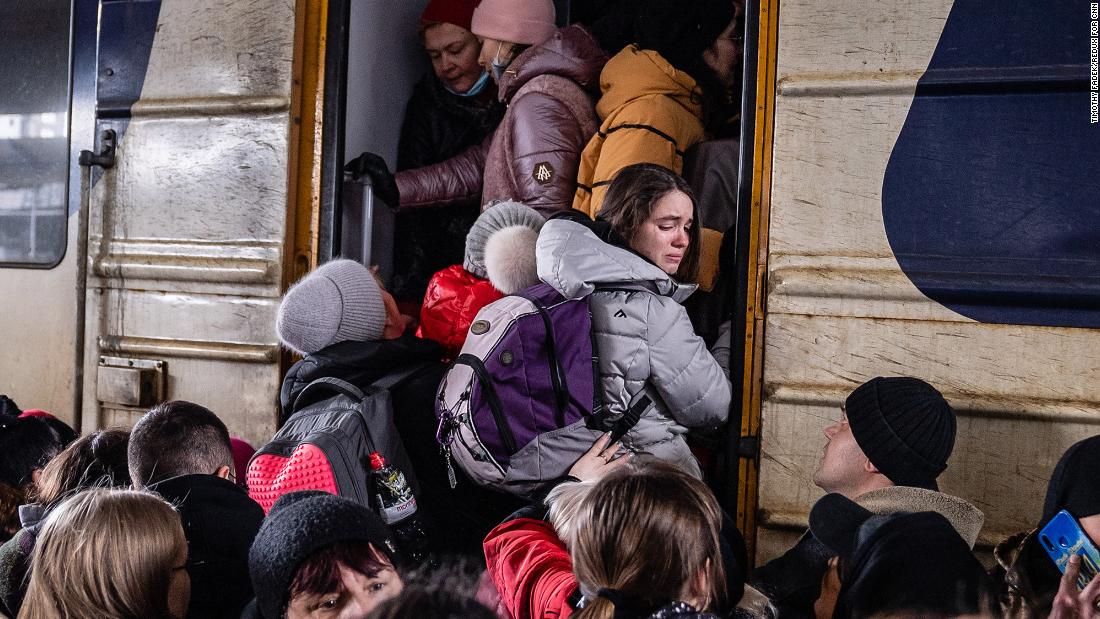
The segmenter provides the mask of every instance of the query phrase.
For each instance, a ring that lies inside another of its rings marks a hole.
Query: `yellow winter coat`
[[[578,186],[572,207],[594,217],[602,204],[607,186],[622,167],[638,163],[658,164],[682,174],[684,152],[704,138],[700,98],[696,81],[686,73],[675,68],[655,51],[642,50],[631,44],[607,61],[600,77],[602,95],[595,108],[602,124],[583,151],[577,178]],[[704,290],[711,290],[716,275],[718,250],[722,236],[721,232],[703,228],[702,233],[702,250],[697,281]]]
[[[638,163],[654,163],[667,167],[678,174],[682,172],[684,151],[703,139],[702,111],[695,80],[684,72],[676,69],[657,53],[650,50],[641,50],[631,44],[608,61],[600,76],[602,95],[595,109],[602,122],[600,128],[583,151],[578,174],[578,187],[572,207],[593,216],[598,212],[608,185],[618,171],[626,166]]]

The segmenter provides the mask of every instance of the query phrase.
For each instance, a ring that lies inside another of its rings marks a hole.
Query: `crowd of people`
[[[0,548],[0,615],[22,618],[145,617],[307,618],[312,617],[686,618],[737,617],[1097,617],[1098,578],[1079,591],[1078,576],[1086,559],[1073,555],[1062,574],[1043,548],[1042,526],[1067,511],[1093,545],[1100,536],[1100,435],[1077,442],[1062,456],[1050,480],[1043,513],[1034,527],[999,544],[992,569],[985,568],[972,551],[985,516],[966,500],[939,492],[936,481],[951,455],[956,427],[953,410],[932,386],[912,377],[868,380],[848,396],[838,422],[826,429],[826,445],[812,481],[826,493],[809,513],[809,530],[788,553],[751,570],[742,536],[703,480],[673,461],[600,438],[568,471],[529,502],[461,500],[471,487],[424,489],[422,499],[435,511],[433,557],[417,565],[374,509],[353,500],[318,490],[281,495],[266,516],[237,479],[251,452],[210,410],[180,400],[156,405],[130,430],[102,430],[79,437],[49,414],[34,410],[0,418],[0,486],[5,492],[5,543]],[[496,515],[498,522],[451,522],[450,515],[464,510]]]
[[[365,153],[349,164],[351,173],[368,176],[380,198],[397,208],[398,274],[388,287],[371,267],[348,260],[330,260],[294,284],[280,301],[276,329],[282,345],[303,358],[288,371],[277,399],[283,421],[323,397],[309,386],[320,379],[370,392],[395,370],[417,369],[387,390],[430,552],[414,557],[374,501],[318,489],[286,491],[264,507],[251,496],[253,447],[234,436],[215,412],[190,401],[167,401],[148,410],[133,427],[79,435],[52,415],[0,399],[0,615],[16,618],[357,618],[440,617],[578,619],[761,617],[1099,617],[1100,578],[1077,585],[1086,561],[1075,556],[1060,566],[1048,556],[1043,527],[1065,513],[1094,545],[1100,539],[1100,436],[1073,444],[1056,467],[1037,526],[1000,543],[988,570],[973,552],[985,515],[967,500],[941,492],[936,480],[949,464],[957,430],[954,410],[934,386],[914,377],[878,377],[855,387],[826,431],[823,455],[811,481],[825,493],[809,512],[809,529],[788,552],[753,569],[743,536],[708,486],[708,450],[732,405],[729,372],[728,273],[716,273],[718,249],[730,244],[703,214],[719,208],[684,180],[686,151],[708,139],[729,137],[736,121],[743,1],[624,0],[578,6],[579,23],[559,27],[551,0],[431,0],[417,32],[432,65],[408,104],[396,175],[377,154]],[[479,310],[539,284],[565,299],[586,299],[591,326],[593,398],[610,418],[638,417],[619,432],[567,426],[545,443],[570,465],[532,492],[509,493],[484,486],[439,443],[438,386],[478,325]],[[683,302],[699,288],[715,290],[714,306],[690,313]],[[643,392],[650,405],[634,411]]]

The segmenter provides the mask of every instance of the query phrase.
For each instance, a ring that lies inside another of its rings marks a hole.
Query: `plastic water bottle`
[[[402,471],[387,462],[379,452],[372,452],[370,456],[371,473],[370,478],[370,492],[376,508],[383,522],[389,526],[395,537],[400,551],[412,565],[419,565],[429,557],[429,540],[425,529],[417,515],[417,506],[415,497]]]

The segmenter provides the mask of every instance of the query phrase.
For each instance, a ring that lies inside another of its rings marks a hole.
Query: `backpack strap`
[[[311,396],[319,392],[333,392],[344,395],[354,400],[359,401],[366,397],[363,391],[354,385],[341,379],[333,377],[323,377],[310,382],[298,395],[295,399],[292,407],[291,414],[297,413],[300,407],[298,403],[303,403],[310,400],[306,396]]]
[[[617,442],[628,432],[636,426],[642,416],[648,411],[655,408],[656,404],[648,392],[648,386],[635,394],[632,398],[624,414],[615,422],[611,431],[611,443]]]
[[[366,392],[348,381],[333,377],[325,377],[317,379],[308,384],[299,394],[294,402],[291,414],[295,413],[305,406],[299,406],[299,403],[309,402],[306,396],[313,396],[319,392],[332,392],[344,395],[356,401],[364,399],[368,393],[375,393],[381,390],[390,390],[419,374],[434,364],[426,361],[411,365],[386,375],[374,382]]]

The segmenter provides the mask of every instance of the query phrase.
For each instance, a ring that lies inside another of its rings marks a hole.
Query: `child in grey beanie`
[[[365,266],[352,260],[338,259],[326,263],[307,275],[289,289],[281,302],[277,313],[276,328],[280,341],[288,348],[301,355],[309,355],[342,341],[369,341],[382,339],[387,336],[397,306],[388,307],[393,301],[380,285],[375,275]]]

